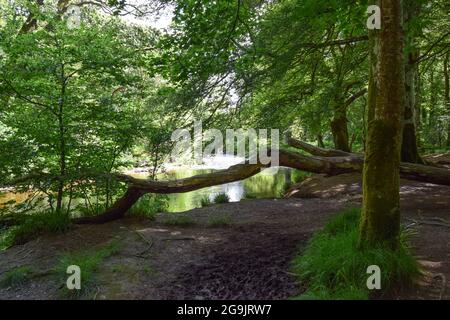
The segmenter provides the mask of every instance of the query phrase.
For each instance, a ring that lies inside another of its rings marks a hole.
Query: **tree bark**
[[[447,129],[447,146],[450,147],[450,93],[449,72],[449,68],[448,68],[450,53],[447,53],[444,60],[444,101],[447,108],[447,115],[448,117],[447,122],[448,120]]]
[[[333,102],[333,110],[334,114],[333,119],[331,122],[331,128],[335,149],[344,151],[345,152],[350,152],[349,141],[349,137],[347,123],[348,122],[347,115],[347,106],[344,102],[340,97],[336,97]]]
[[[297,148],[305,151],[313,155],[318,156],[324,157],[343,156],[348,156],[352,155],[351,153],[340,150],[328,149],[321,147],[316,147],[312,145],[302,141],[292,138],[288,138],[287,140],[287,144],[295,148]]]
[[[418,64],[416,63],[419,53],[414,43],[415,35],[416,31],[411,26],[412,21],[418,14],[420,7],[415,1],[404,1],[404,9],[405,21],[407,28],[405,31],[406,35],[406,45],[407,51],[405,59],[405,104],[402,145],[401,152],[401,160],[404,162],[419,163],[423,164],[424,163],[419,154],[417,145],[416,124],[417,123],[416,116],[417,103],[416,98],[416,85]]]
[[[92,217],[86,217],[74,219],[74,222],[78,224],[99,224],[108,222],[122,218],[127,211],[136,203],[143,194],[138,188],[129,187],[125,194],[103,213],[100,215]]]
[[[371,32],[374,38],[371,58],[377,61],[371,61],[371,65],[376,64],[376,68],[373,74],[375,80],[370,83],[377,86],[368,90],[373,94],[369,97],[377,101],[369,101],[369,108],[376,108],[368,112],[372,114],[368,126],[367,148],[364,165],[363,180],[363,207],[360,231],[360,247],[383,245],[395,249],[399,244],[400,222],[400,198],[399,194],[400,182],[400,157],[402,134],[405,88],[402,18],[402,2],[398,0],[380,0],[381,16],[382,30]]]

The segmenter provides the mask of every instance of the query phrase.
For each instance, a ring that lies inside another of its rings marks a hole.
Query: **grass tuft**
[[[32,274],[33,273],[31,268],[27,266],[22,266],[24,267],[18,267],[7,272],[5,274],[0,281],[0,287],[6,288],[9,287],[14,287],[12,288],[18,287],[29,281]]]
[[[305,251],[293,261],[293,272],[298,275],[300,281],[307,284],[310,289],[297,299],[345,299],[369,299],[372,293],[382,294],[389,293],[392,289],[410,286],[420,274],[417,262],[410,253],[404,241],[399,249],[394,251],[381,246],[363,250],[358,248],[360,208],[351,208],[344,211],[330,220],[322,231],[314,235]],[[366,272],[369,265],[378,265],[381,270],[381,292],[372,291],[367,288],[366,281],[369,276]]]
[[[228,203],[230,200],[229,196],[225,193],[220,193],[216,195],[215,195],[214,199],[214,203],[218,204],[223,203]]]
[[[68,214],[48,211],[43,212],[38,212],[31,214],[25,215],[21,219],[20,224],[6,229],[0,232],[0,249],[3,250],[15,244],[23,244],[43,234],[50,233],[54,234],[57,233],[63,233],[71,228],[71,221]]]
[[[201,207],[206,207],[211,205],[211,201],[208,195],[203,196],[200,200],[200,203]]]
[[[118,241],[112,241],[106,246],[98,250],[91,250],[67,253],[60,257],[59,262],[55,269],[55,271],[64,282],[64,285],[61,290],[61,296],[69,298],[76,298],[89,297],[93,292],[98,281],[96,274],[99,267],[105,258],[109,257],[117,253],[121,247]],[[81,290],[70,290],[65,286],[65,282],[68,276],[66,272],[68,267],[72,265],[75,265],[79,267],[81,272]]]

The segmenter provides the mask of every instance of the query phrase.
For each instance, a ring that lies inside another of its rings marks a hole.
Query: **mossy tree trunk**
[[[363,208],[360,233],[360,242],[361,246],[385,245],[394,249],[399,246],[400,216],[399,176],[405,90],[404,63],[404,56],[403,49],[404,45],[402,25],[402,2],[398,0],[380,0],[381,14],[382,29],[371,33],[371,74],[374,78],[370,80],[369,97],[369,116],[367,146],[363,174]]]
[[[423,161],[420,156],[418,150],[417,141],[416,126],[417,122],[416,115],[417,104],[416,95],[417,67],[418,69],[417,60],[419,54],[418,50],[415,46],[414,42],[416,31],[413,26],[412,21],[418,14],[421,5],[414,1],[403,1],[404,5],[404,10],[405,24],[407,27],[405,31],[406,36],[405,39],[406,52],[405,63],[405,105],[403,131],[403,135],[401,153],[401,160],[404,162],[418,163],[423,164]]]
[[[447,53],[444,62],[444,96],[445,102],[447,109],[448,120],[447,133],[447,146],[450,147],[450,91],[449,74],[449,70],[448,68],[450,53]]]

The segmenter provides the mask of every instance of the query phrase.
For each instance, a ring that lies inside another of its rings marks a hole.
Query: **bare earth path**
[[[55,299],[60,297],[57,290],[66,283],[50,272],[64,252],[101,248],[114,240],[121,244],[118,253],[105,259],[96,274],[97,281],[95,291],[89,298],[106,299],[284,299],[300,294],[304,288],[288,271],[291,259],[302,250],[313,233],[321,228],[329,217],[345,207],[358,205],[359,199],[357,179],[343,176],[338,182],[327,183],[321,182],[321,190],[327,193],[324,199],[320,193],[309,192],[309,198],[295,198],[279,200],[248,200],[189,211],[180,215],[188,217],[186,221],[196,223],[184,226],[167,224],[168,214],[162,214],[154,221],[127,219],[98,226],[79,226],[64,235],[45,236],[21,246],[16,246],[0,254],[0,275],[18,266],[31,266],[37,274],[32,280],[17,288],[0,288],[0,299]],[[416,229],[416,234],[412,239],[415,253],[423,262],[429,275],[417,290],[403,294],[401,298],[446,298],[450,298],[450,291],[444,288],[450,278],[450,229],[441,221],[449,220],[450,202],[450,187],[409,183],[402,188],[404,224]],[[219,220],[227,220],[227,225],[213,226]],[[330,189],[339,187],[340,191],[335,194],[329,194]]]

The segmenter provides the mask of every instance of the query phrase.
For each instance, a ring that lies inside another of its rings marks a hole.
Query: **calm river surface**
[[[186,193],[174,194],[168,195],[169,205],[168,212],[181,212],[201,206],[200,202],[204,197],[208,197],[212,201],[217,194],[223,193],[227,194],[231,202],[237,202],[244,198],[275,198],[280,196],[285,189],[286,184],[289,184],[297,180],[300,173],[299,171],[283,167],[267,169],[256,175],[245,180],[217,186],[202,189]],[[231,156],[225,156],[212,159],[205,159],[204,165],[198,166],[193,166],[189,169],[182,167],[169,170],[165,173],[160,175],[159,180],[170,180],[186,178],[195,175],[214,172],[212,171],[224,169],[239,162],[238,158]],[[19,202],[25,200],[27,195],[22,193],[5,192],[0,194],[0,208],[2,203],[12,200]],[[141,178],[147,178],[147,172],[135,172],[131,175]]]

